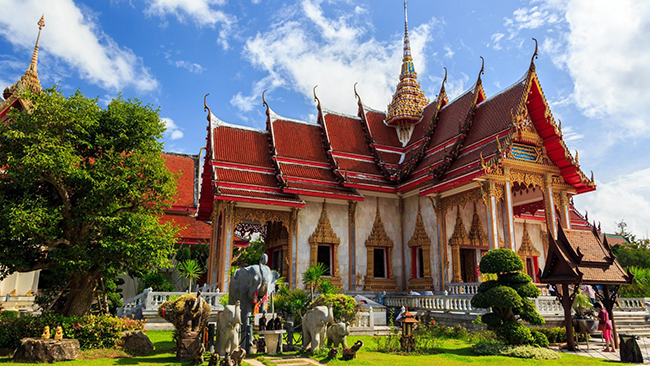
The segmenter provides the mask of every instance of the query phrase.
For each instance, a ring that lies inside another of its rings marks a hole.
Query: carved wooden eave
[[[364,286],[364,290],[371,291],[397,291],[397,282],[393,275],[392,256],[393,242],[387,234],[382,221],[378,204],[377,203],[376,217],[370,234],[365,243],[367,250],[367,273]],[[386,278],[374,278],[374,249],[385,248],[386,269]]]
[[[488,238],[483,229],[477,210],[476,204],[475,202],[474,208],[472,224],[470,230],[469,236],[469,241],[472,246],[485,247],[489,246]]]
[[[310,248],[310,265],[317,264],[318,246],[320,244],[331,245],[332,249],[332,269],[331,267],[332,277],[325,277],[336,286],[342,288],[339,272],[338,253],[338,247],[340,243],[340,238],[335,233],[332,227],[327,212],[325,200],[323,203],[321,214],[317,225],[313,233],[309,238]]]

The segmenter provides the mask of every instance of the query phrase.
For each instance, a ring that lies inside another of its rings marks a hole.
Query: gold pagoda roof
[[[408,33],[408,25],[406,11],[406,1],[405,3],[405,26],[404,47],[401,71],[399,81],[391,102],[387,107],[386,123],[390,125],[395,125],[403,121],[409,121],[414,123],[420,120],[423,109],[429,102],[420,86],[420,84],[417,80],[417,75],[411,54],[410,43]]]
[[[41,30],[45,26],[44,17],[43,15],[37,24],[39,26],[39,30],[35,46],[30,64],[24,75],[14,84],[9,87],[6,87],[3,92],[3,98],[8,101],[11,96],[17,97],[23,90],[28,89],[35,93],[40,93],[42,89],[37,73],[38,55],[39,46]]]

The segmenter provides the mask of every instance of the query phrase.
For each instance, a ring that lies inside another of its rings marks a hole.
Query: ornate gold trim
[[[340,239],[335,233],[332,227],[327,212],[325,200],[322,205],[322,209],[318,224],[314,231],[308,240],[310,244],[310,265],[313,265],[317,263],[318,244],[324,244],[331,245],[332,249],[332,267],[331,269],[332,275],[327,277],[327,279],[340,288],[342,286],[339,274],[338,251],[338,247],[340,243]]]
[[[525,221],[523,227],[522,242],[519,249],[517,253],[518,253],[524,264],[524,273],[527,273],[528,267],[527,269],[526,258],[529,257],[540,257],[540,252],[536,249],[532,243],[530,236],[528,232],[526,223]]]
[[[467,246],[471,244],[460,213],[460,206],[458,206],[457,211],[456,224],[452,236],[449,240],[449,244],[452,248],[452,283],[458,283],[463,282],[462,278],[460,258],[460,245]]]
[[[474,207],[473,218],[471,227],[469,235],[469,241],[472,246],[488,246],[488,238],[483,229],[477,210],[476,203],[474,203]]]
[[[291,211],[281,211],[265,210],[235,207],[234,222],[238,223],[247,220],[258,222],[262,225],[266,224],[266,222],[281,222],[284,227],[288,230],[290,229]]]
[[[408,289],[424,289],[429,290],[433,288],[433,281],[431,275],[430,257],[431,241],[427,233],[426,232],[422,217],[420,204],[418,199],[418,209],[413,236],[412,236],[407,245],[411,248],[422,247],[423,277],[417,278],[412,277],[413,271],[411,271],[411,278],[408,282]],[[411,263],[411,266],[416,266],[416,263]]]
[[[367,272],[364,286],[364,290],[397,290],[397,284],[393,274],[392,255],[393,242],[387,234],[381,219],[378,201],[377,203],[376,215],[371,232],[365,242],[367,250]],[[386,273],[387,278],[374,278],[374,248],[385,248],[386,264],[387,264]]]

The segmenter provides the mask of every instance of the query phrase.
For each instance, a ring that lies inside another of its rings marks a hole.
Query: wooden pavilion
[[[563,304],[568,345],[569,350],[575,350],[576,346],[573,337],[573,325],[571,311],[573,303],[581,285],[592,285],[596,291],[597,299],[602,301],[604,308],[609,312],[613,327],[613,335],[616,347],[618,347],[615,324],[612,310],[621,285],[631,283],[634,277],[629,271],[626,273],[616,259],[605,237],[602,242],[594,226],[594,231],[565,229],[558,225],[557,241],[549,234],[549,246],[543,273],[540,269],[538,277],[540,282],[557,286],[561,284],[561,289],[558,293],[558,300]]]

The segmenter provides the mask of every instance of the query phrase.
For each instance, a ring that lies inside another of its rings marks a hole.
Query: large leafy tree
[[[27,111],[12,110],[0,125],[0,211],[0,278],[16,271],[21,272],[47,268],[58,280],[60,291],[50,300],[59,304],[55,309],[66,315],[79,315],[88,312],[95,297],[95,291],[102,278],[111,278],[125,271],[138,275],[155,266],[166,266],[172,253],[176,228],[158,223],[163,208],[171,202],[176,190],[175,178],[166,167],[161,156],[163,125],[156,109],[137,100],[124,100],[120,95],[103,110],[96,100],[87,98],[79,91],[66,97],[53,87],[38,94],[25,93],[22,97],[32,103]]]

